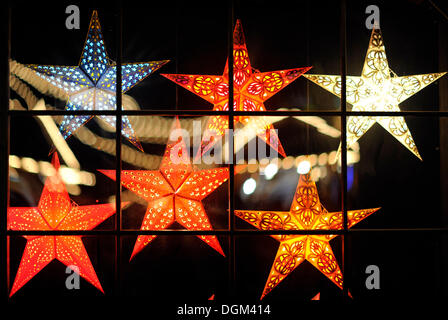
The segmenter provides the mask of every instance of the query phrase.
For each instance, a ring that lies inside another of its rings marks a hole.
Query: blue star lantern
[[[32,69],[43,79],[62,89],[70,96],[66,106],[66,110],[116,110],[116,68],[107,56],[97,11],[93,11],[88,33],[80,61],[78,66],[61,66],[27,65]],[[122,64],[122,93],[127,91],[169,61],[169,60],[141,63]],[[89,115],[65,115],[60,125],[60,131],[65,139],[69,138],[72,134],[93,117]],[[127,116],[122,116],[122,133],[134,146],[143,151],[140,143],[131,125]],[[116,127],[116,121],[114,116],[99,115],[98,117],[114,128]]]

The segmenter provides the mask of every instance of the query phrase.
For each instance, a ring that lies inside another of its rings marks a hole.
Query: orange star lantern
[[[58,170],[60,166],[58,157],[56,152],[51,162],[56,170],[56,174],[47,178],[37,207],[14,207],[8,208],[8,230],[32,231],[39,230],[45,231],[54,230],[91,230],[115,213],[115,204],[107,204],[79,206],[71,201]],[[9,296],[14,294],[55,258],[76,272],[99,290],[104,293],[80,236],[42,236],[23,236],[28,240]]]
[[[343,212],[328,212],[320,202],[316,186],[308,173],[300,176],[298,184],[291,207],[289,212],[273,211],[258,211],[236,210],[234,214],[261,230],[339,230],[343,228]],[[261,299],[273,289],[288,275],[306,259],[341,289],[343,281],[342,274],[329,243],[337,235],[271,235],[281,243],[262,294]],[[379,208],[348,211],[348,227],[352,226],[378,210]]]
[[[297,68],[278,71],[260,72],[252,69],[240,20],[237,20],[234,32],[233,42],[234,94],[234,111],[266,111],[263,103],[312,67]],[[214,105],[213,110],[221,111],[228,110],[228,60],[222,76],[212,75],[161,74],[164,76],[206,100]],[[286,156],[275,131],[270,131],[275,128],[263,117],[235,116],[235,121],[253,127],[259,137],[282,155]],[[217,142],[217,138],[221,138],[228,127],[228,116],[211,116],[208,121],[207,130],[203,137],[201,147],[202,155],[206,152]]]
[[[228,168],[221,167],[212,169],[200,170],[195,170],[192,166],[184,140],[181,136],[177,141],[169,140],[160,166],[158,171],[134,170],[121,172],[121,184],[146,200],[148,205],[140,230],[162,230],[167,228],[176,221],[188,230],[213,230],[201,201],[228,179],[229,173]],[[155,235],[142,235],[138,237],[132,253],[131,259],[155,238]],[[208,235],[197,236],[222,255],[225,256],[216,236]],[[114,180],[116,175],[114,170],[99,170]],[[180,123],[176,118],[171,131],[180,129]]]

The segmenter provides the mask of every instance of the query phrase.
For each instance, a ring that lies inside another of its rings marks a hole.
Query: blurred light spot
[[[256,187],[256,181],[252,178],[250,178],[246,180],[243,185],[243,190],[244,194],[249,195],[253,193],[255,191]]]
[[[271,163],[269,165],[268,164],[264,170],[265,179],[267,180],[271,180],[277,173],[278,172],[278,168],[277,164]]]
[[[350,190],[352,188],[354,180],[354,167],[352,166],[348,166],[347,169],[347,190]]]
[[[17,169],[21,167],[21,162],[20,158],[14,155],[10,155],[9,158],[9,166]]]
[[[294,158],[290,156],[289,156],[285,158],[284,158],[282,162],[282,165],[284,170],[288,170],[291,169],[294,164]]]
[[[26,171],[33,173],[39,173],[39,167],[37,163],[34,159],[26,157],[22,158],[22,168]]]
[[[360,158],[360,156],[358,152],[348,151],[347,154],[347,163],[348,165],[353,164],[359,162]]]
[[[56,172],[55,168],[53,166],[50,162],[43,161],[39,161],[38,164],[39,164],[40,172],[43,176],[53,176]]]
[[[308,156],[308,161],[310,162],[311,166],[312,167],[316,166],[318,157],[317,156],[316,154],[312,154]]]
[[[334,151],[330,152],[330,153],[328,157],[328,163],[331,165],[335,164],[337,160],[336,155],[337,157],[337,151]]]
[[[249,173],[253,173],[257,171],[258,169],[258,164],[248,164],[247,166],[247,170]]]
[[[327,164],[328,158],[328,157],[327,153],[323,153],[318,156],[318,162],[319,166],[323,166]]]
[[[297,168],[297,172],[300,174],[306,174],[310,171],[311,167],[311,165],[309,161],[307,160],[303,160],[298,164]]]
[[[61,167],[59,170],[59,172],[63,180],[66,184],[73,184],[71,185],[79,184],[81,181],[79,172],[71,168],[61,166]]]
[[[319,180],[320,176],[320,171],[319,167],[316,167],[311,170],[311,179],[315,181],[316,183]]]
[[[325,178],[327,175],[327,168],[326,166],[322,166],[321,168],[320,166],[320,178]]]

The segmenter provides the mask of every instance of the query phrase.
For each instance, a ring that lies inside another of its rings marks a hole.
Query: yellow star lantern
[[[308,173],[300,176],[297,188],[289,212],[275,211],[258,211],[236,210],[234,214],[261,230],[343,230],[343,212],[329,212],[321,205],[315,183]],[[308,261],[339,287],[342,288],[343,281],[342,274],[330,245],[329,241],[338,235],[299,235],[271,235],[281,243],[279,248],[262,294],[261,299],[273,289],[296,268],[304,261]],[[349,228],[381,208],[355,210],[347,212]]]
[[[380,29],[373,29],[361,76],[346,76],[346,101],[353,106],[352,111],[362,111],[399,112],[399,104],[425,87],[443,76],[447,72],[398,77],[389,68],[382,36]],[[422,161],[409,129],[403,117],[391,116],[350,116],[347,121],[347,147],[351,146],[359,139],[377,122]],[[341,76],[304,74],[305,77],[332,93],[340,97],[341,91]]]

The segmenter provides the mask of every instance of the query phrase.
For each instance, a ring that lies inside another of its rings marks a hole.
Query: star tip
[[[53,154],[51,164],[52,162],[53,167],[57,170],[60,168],[60,164],[59,157],[57,152],[54,152]]]
[[[116,171],[114,170],[110,170],[98,169],[99,172],[112,179],[112,180],[116,180]]]
[[[48,154],[48,158],[49,157],[53,155],[54,152],[55,154],[56,150],[55,146],[52,146]]]

